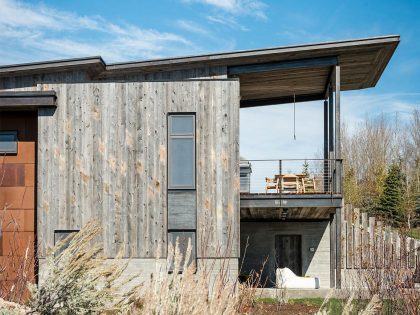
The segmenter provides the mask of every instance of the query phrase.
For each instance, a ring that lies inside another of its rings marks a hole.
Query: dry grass
[[[34,248],[34,243],[27,244],[23,255],[18,253],[19,249],[22,250],[19,246],[18,237],[18,226],[16,221],[12,216],[10,222],[5,222],[3,218],[6,216],[7,208],[5,208],[0,211],[0,231],[7,229],[8,231],[13,230],[13,236],[10,241],[9,247],[10,249],[7,253],[3,253],[3,258],[0,263],[0,277],[8,281],[0,281],[0,299],[13,302],[20,303],[24,302],[28,297],[27,283],[33,281],[34,281],[34,269],[35,259],[30,248]]]
[[[371,261],[370,266],[376,267],[360,268],[350,281],[354,284],[354,288],[362,298],[377,299],[380,306],[381,313],[388,314],[420,314],[420,295],[418,289],[415,288],[415,269],[409,267],[408,260],[410,253],[408,250],[402,250],[399,259],[392,259],[396,256],[391,252],[385,253],[385,258],[375,252],[371,254]],[[405,234],[401,233],[399,238],[403,239]]]
[[[26,306],[0,300],[0,314],[23,314],[27,313],[38,314],[146,314],[163,315],[244,314],[252,312],[257,301],[255,288],[260,286],[260,272],[251,277],[244,283],[239,285],[236,278],[230,277],[228,263],[221,258],[217,264],[188,263],[191,253],[191,244],[188,244],[186,258],[181,255],[178,244],[168,248],[168,258],[156,260],[156,269],[151,278],[138,285],[131,285],[132,290],[123,290],[134,280],[139,283],[139,274],[128,278],[122,275],[128,264],[127,260],[114,259],[110,264],[102,254],[102,247],[96,243],[102,229],[95,223],[91,221],[80,232],[70,236],[59,244],[48,254],[39,286],[29,284],[31,295],[30,303]],[[374,269],[359,275],[358,281],[366,283],[363,296],[357,292],[343,303],[342,314],[358,314],[362,315],[387,313],[392,314],[416,314],[418,310],[418,294],[410,289],[407,275],[400,270],[390,269],[385,273]],[[322,305],[318,314],[329,314],[329,296]],[[353,305],[363,298],[364,307],[355,309]]]
[[[207,266],[203,265],[197,266],[193,263],[187,266],[191,253],[191,244],[188,244],[187,254],[184,260],[178,249],[178,243],[175,248],[169,247],[168,257],[166,265],[161,267],[155,272],[154,277],[144,284],[136,298],[141,303],[136,303],[130,308],[129,312],[136,314],[160,314],[164,315],[187,314],[195,315],[210,314],[236,314],[239,302],[239,297],[236,279],[231,279],[225,276],[226,272],[223,262],[217,265]],[[172,264],[174,272],[168,273],[167,271]]]
[[[221,259],[218,264],[203,265],[187,264],[191,251],[191,244],[188,245],[187,256],[183,257],[178,248],[178,244],[173,248],[169,247],[166,263],[162,264],[162,260],[157,259],[156,268],[153,277],[128,291],[123,289],[135,280],[139,284],[138,274],[128,278],[122,275],[128,264],[127,260],[114,259],[115,263],[109,263],[102,254],[102,247],[95,241],[100,233],[101,229],[96,223],[90,222],[81,231],[70,236],[56,246],[48,253],[39,285],[29,284],[31,296],[28,306],[14,304],[4,301],[0,303],[0,314],[16,314],[29,312],[33,314],[151,314],[159,315],[184,314],[192,315],[197,314],[237,314],[244,300],[240,293],[236,278],[231,278],[228,273],[228,264]],[[173,272],[167,272],[172,265]]]
[[[101,230],[97,223],[90,222],[78,233],[73,234],[57,244],[47,256],[43,274],[41,274],[41,283],[37,286],[29,283],[31,297],[29,305],[32,310],[39,314],[84,314],[110,312],[121,309],[127,302],[127,296],[121,294],[123,288],[131,279],[120,280],[121,276],[127,265],[116,259],[114,263],[107,263],[102,254],[102,249],[95,241]]]

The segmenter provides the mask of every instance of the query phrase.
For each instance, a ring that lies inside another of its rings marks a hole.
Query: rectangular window
[[[54,245],[56,245],[60,242],[65,240],[65,241],[59,249],[58,252],[54,253],[57,255],[67,248],[69,246],[70,242],[73,238],[78,231],[79,233],[79,230],[55,230],[54,233]]]
[[[17,135],[17,131],[0,131],[0,154],[17,154],[17,140],[18,142]]]
[[[190,266],[191,263],[196,264],[196,235],[195,231],[183,231],[180,230],[176,231],[168,231],[168,242],[169,246],[173,246],[174,250],[177,242],[178,242],[178,248],[182,257],[182,259],[180,263],[181,271],[183,266]],[[189,261],[185,263],[185,259],[187,252],[189,242],[191,245],[191,251]],[[174,268],[173,263],[169,271],[173,271]]]
[[[168,170],[168,189],[195,189],[195,114],[170,114],[168,118]]]

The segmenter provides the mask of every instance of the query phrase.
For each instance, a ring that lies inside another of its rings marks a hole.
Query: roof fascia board
[[[228,67],[228,75],[236,75],[256,73],[276,71],[277,70],[305,69],[310,68],[316,68],[321,67],[334,66],[338,64],[338,59],[335,55],[331,57],[327,57],[311,58],[296,60],[285,61],[268,63],[248,65],[234,66]]]
[[[0,92],[0,110],[31,110],[44,107],[56,107],[56,93],[53,91],[14,91],[12,92],[9,91],[5,92]]]
[[[324,99],[324,94],[308,94],[306,95],[287,96],[283,97],[275,98],[248,100],[241,100],[240,103],[240,107],[243,108],[262,106],[273,105],[284,104],[296,102],[304,102],[322,100]]]
[[[0,66],[0,77],[8,76],[12,76],[15,74],[22,75],[36,73],[57,72],[57,71],[77,69],[87,69],[93,72],[100,72],[105,70],[106,66],[105,61],[99,56],[94,57],[80,58],[75,59],[57,60],[50,61],[19,64]]]
[[[159,59],[136,62],[114,63],[108,64],[106,67],[107,71],[120,70],[131,68],[155,67],[157,66],[170,64],[175,65],[181,63],[191,63],[195,62],[210,63],[219,62],[217,63],[222,63],[227,59],[235,58],[254,57],[281,53],[298,52],[303,51],[334,48],[351,47],[363,45],[368,45],[383,44],[393,42],[399,42],[399,35],[391,35],[393,36],[377,37],[360,39],[310,44],[291,46],[286,46],[262,49],[247,50],[223,53],[210,54],[194,56],[190,56],[171,58]]]

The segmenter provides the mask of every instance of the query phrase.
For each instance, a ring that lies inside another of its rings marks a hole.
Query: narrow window
[[[170,247],[171,245],[174,249],[178,241],[178,249],[182,257],[180,264],[180,272],[183,272],[183,267],[187,267],[193,264],[196,268],[196,235],[195,231],[191,230],[190,231],[184,230],[185,231],[177,230],[173,231],[168,231],[168,243]],[[186,257],[189,243],[191,243],[191,250],[189,260],[185,262]],[[169,271],[173,271],[174,267],[173,262]]]
[[[169,140],[168,145],[168,189],[195,189],[195,114],[170,114],[168,118],[168,136]]]
[[[71,241],[75,235],[80,230],[55,230],[54,233],[54,245],[56,245],[60,242],[64,241],[64,243],[63,243],[55,254],[57,255],[66,249],[67,249],[70,244]]]
[[[17,131],[0,131],[0,154],[17,154]]]

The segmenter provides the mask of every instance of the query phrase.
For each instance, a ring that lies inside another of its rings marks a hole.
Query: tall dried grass
[[[102,253],[102,248],[95,240],[102,230],[96,222],[90,222],[78,233],[74,233],[56,245],[51,252],[47,255],[43,274],[41,274],[41,281],[39,285],[29,284],[31,295],[29,306],[35,312],[41,314],[83,314],[109,312],[121,309],[127,301],[127,296],[121,293],[128,280],[121,281],[121,276],[127,265],[116,259],[114,263],[108,263]]]
[[[34,281],[34,274],[35,258],[31,249],[35,245],[31,243],[27,244],[25,248],[19,248],[20,245],[18,239],[18,226],[16,221],[12,216],[10,222],[5,222],[3,218],[4,218],[8,208],[5,208],[0,211],[0,232],[5,229],[13,231],[13,236],[10,240],[9,248],[9,252],[3,252],[2,258],[0,261],[0,298],[11,302],[22,303],[27,299],[28,295],[27,283],[33,281]],[[23,251],[23,255],[18,252]]]
[[[176,245],[168,248],[168,256],[162,265],[162,259],[157,259],[155,271],[150,279],[134,286],[132,282],[139,283],[139,274],[127,277],[122,274],[128,265],[128,260],[113,259],[113,263],[109,263],[103,255],[102,247],[97,242],[101,229],[96,223],[90,222],[79,232],[72,235],[60,242],[48,253],[39,285],[29,284],[31,298],[27,306],[0,301],[0,314],[8,309],[9,314],[27,313],[38,314],[147,314],[164,315],[225,314],[237,314],[243,302],[236,278],[228,275],[228,264],[221,260],[214,264],[195,263],[188,264],[192,249],[189,243],[186,258],[181,254],[177,241]],[[133,288],[127,291],[129,285]]]
[[[168,257],[166,265],[158,267],[153,277],[149,281],[145,282],[135,299],[141,303],[135,303],[128,311],[128,313],[139,314],[171,315],[180,314],[236,314],[239,303],[239,297],[236,279],[231,279],[225,276],[226,271],[223,263],[213,264],[209,266],[199,263],[199,267],[194,263],[188,264],[192,249],[189,242],[185,260],[179,250],[178,242],[177,240],[175,247],[169,247],[168,252]],[[168,273],[169,266],[173,266],[172,272]]]

